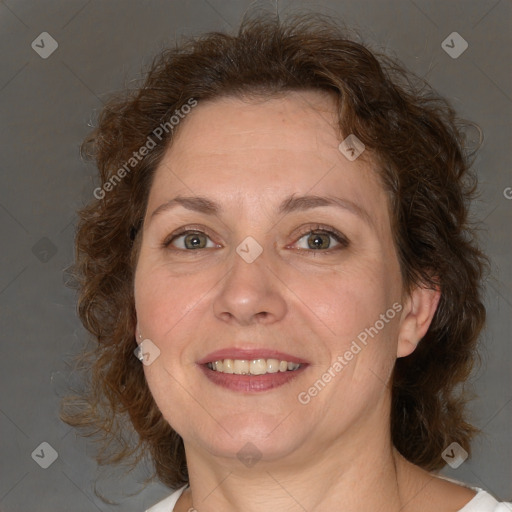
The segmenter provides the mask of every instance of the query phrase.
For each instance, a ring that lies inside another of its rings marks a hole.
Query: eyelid
[[[335,238],[339,245],[343,248],[347,247],[351,243],[346,236],[342,233],[334,228],[330,226],[318,224],[314,224],[300,229],[299,233],[294,236],[295,240],[294,245],[302,238],[306,235],[316,232],[321,232]],[[302,251],[317,253],[315,252],[322,253],[320,252],[327,253],[337,248],[330,248],[325,250],[300,249],[298,250]]]
[[[167,249],[174,239],[187,234],[197,232],[205,235],[209,238],[218,246],[219,244],[213,240],[213,236],[209,230],[203,226],[199,225],[188,225],[180,228],[175,231],[163,239],[162,246]],[[182,249],[175,249],[178,250]]]
[[[347,247],[350,243],[346,236],[331,226],[318,224],[301,227],[299,230],[294,236],[294,241],[292,245],[294,245],[302,238],[306,235],[316,232],[321,232],[333,237],[341,247]],[[170,244],[177,238],[192,233],[197,232],[206,235],[215,245],[219,246],[209,230],[203,226],[199,225],[187,225],[175,231],[166,237],[162,243],[162,247],[168,249]],[[311,252],[329,252],[335,248],[330,248],[325,250],[299,249],[300,251]],[[185,250],[176,248],[180,252]],[[290,244],[285,247],[290,247]],[[196,252],[191,250],[190,252]]]

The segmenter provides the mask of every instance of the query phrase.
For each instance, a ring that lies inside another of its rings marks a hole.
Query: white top
[[[476,487],[470,487],[474,490],[478,492],[477,493],[472,500],[463,507],[459,512],[512,512],[512,503],[499,502],[484,490]],[[146,512],[172,512],[176,503],[183,492],[189,485],[185,485],[163,500],[146,510]]]

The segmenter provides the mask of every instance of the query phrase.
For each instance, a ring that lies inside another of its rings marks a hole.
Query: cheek
[[[310,318],[320,326],[327,326],[329,329],[322,329],[324,341],[332,362],[337,361],[341,355],[344,378],[337,381],[340,386],[371,387],[375,384],[380,390],[380,382],[388,382],[396,357],[396,344],[400,314],[400,279],[392,265],[387,265],[385,261],[362,261],[358,264],[353,266],[348,271],[333,274],[326,279],[318,280],[304,279],[301,284],[303,291],[314,311]]]
[[[206,315],[205,304],[201,299],[207,291],[205,280],[192,275],[179,278],[169,273],[164,266],[147,265],[142,260],[135,277],[135,304],[139,326],[144,338],[149,338],[160,350],[159,357],[150,365],[144,366],[146,381],[158,407],[166,419],[175,429],[187,420],[182,411],[186,410],[186,401],[189,396],[183,391],[193,359],[189,348],[193,348],[193,339],[201,328],[196,321]]]
[[[301,308],[312,311],[314,317],[327,328],[325,333],[345,342],[350,337],[357,335],[359,331],[373,324],[379,319],[379,315],[385,312],[400,295],[396,293],[398,289],[394,284],[396,276],[391,275],[382,260],[373,260],[361,257],[355,258],[345,267],[334,272],[313,275],[305,273],[288,274],[287,283],[290,289],[295,292],[303,304]]]
[[[144,335],[148,337],[151,333],[157,340],[178,326],[181,320],[185,318],[193,309],[200,309],[208,291],[212,286],[208,284],[208,280],[205,275],[194,274],[178,276],[171,273],[166,265],[150,265],[142,263],[137,270],[135,278],[135,305],[139,322]]]

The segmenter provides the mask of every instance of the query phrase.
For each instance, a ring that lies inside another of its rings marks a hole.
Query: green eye
[[[178,249],[185,250],[192,250],[217,247],[210,239],[208,235],[200,231],[184,231],[184,232],[174,235],[170,240],[165,243],[166,248],[171,244]]]
[[[339,246],[346,247],[348,243],[345,238],[336,232],[328,230],[313,230],[315,231],[310,231],[301,236],[298,242],[298,245],[301,240],[305,240],[305,246],[299,246],[300,249],[308,250],[308,249],[316,251],[321,250],[327,250]],[[332,242],[334,240],[334,245]]]

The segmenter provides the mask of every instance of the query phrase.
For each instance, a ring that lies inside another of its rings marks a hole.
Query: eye
[[[341,249],[347,247],[349,243],[345,237],[340,233],[332,228],[325,228],[318,226],[314,229],[310,229],[302,234],[296,243],[300,250],[326,252],[329,250]],[[162,245],[164,248],[181,251],[191,251],[201,249],[219,248],[221,246],[212,241],[209,235],[201,230],[193,229],[188,229],[175,233],[165,239]]]
[[[299,238],[297,244],[301,250],[325,251],[331,249],[341,249],[348,246],[348,241],[342,234],[335,230],[329,229],[323,229],[319,227],[308,231]],[[332,240],[336,243],[333,245]]]
[[[193,250],[220,247],[214,243],[206,233],[198,230],[187,230],[172,235],[164,241],[163,245],[167,248],[171,245],[180,250]]]

